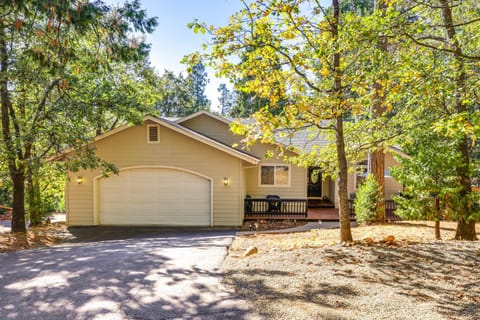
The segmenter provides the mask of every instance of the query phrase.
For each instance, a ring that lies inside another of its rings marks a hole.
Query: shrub
[[[377,204],[379,201],[383,201],[380,187],[373,175],[368,175],[365,180],[359,188],[356,194],[354,202],[354,208],[357,222],[361,224],[368,224],[376,220],[377,214]]]

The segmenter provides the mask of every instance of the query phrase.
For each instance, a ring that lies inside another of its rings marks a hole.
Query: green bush
[[[376,220],[377,214],[377,203],[382,200],[381,190],[379,185],[373,175],[368,175],[365,180],[359,188],[355,196],[354,204],[354,208],[357,222],[361,224],[368,224]]]

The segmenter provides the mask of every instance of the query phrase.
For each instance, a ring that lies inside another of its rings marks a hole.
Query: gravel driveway
[[[218,267],[226,255],[226,248],[231,242],[233,233],[228,231],[160,231],[156,229],[127,229],[87,228],[73,231],[79,242],[46,249],[30,250],[12,253],[0,254],[0,319],[193,319],[253,319],[258,318],[249,312],[246,303],[221,286],[222,275]]]

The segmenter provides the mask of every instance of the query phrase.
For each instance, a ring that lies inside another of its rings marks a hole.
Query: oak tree
[[[387,140],[386,134],[369,134],[377,131],[376,127],[388,127],[388,123],[381,122],[386,116],[381,116],[370,122],[371,108],[364,101],[371,101],[373,96],[369,89],[372,77],[364,75],[370,72],[367,48],[372,48],[371,43],[377,41],[374,32],[363,33],[372,26],[365,26],[361,17],[350,11],[341,12],[339,1],[333,0],[331,7],[323,7],[320,1],[260,1],[245,4],[245,8],[231,17],[230,24],[217,28],[198,23],[193,24],[194,29],[212,32],[210,61],[220,74],[227,77],[234,83],[240,79],[246,79],[243,89],[267,100],[268,104],[253,115],[255,122],[245,126],[235,123],[233,129],[246,136],[247,142],[283,142],[287,149],[298,151],[296,156],[286,156],[286,160],[302,166],[322,166],[325,172],[337,178],[337,198],[340,214],[340,241],[352,241],[349,216],[347,187],[349,162],[353,163],[365,155],[365,151],[376,144],[377,140]],[[285,142],[294,137],[297,132],[306,130],[312,141],[310,148],[298,148]],[[315,138],[320,136],[327,140],[327,144],[315,144]],[[391,84],[385,82],[385,88]],[[365,40],[370,44],[365,46]]]
[[[97,116],[104,116],[107,112],[94,112],[100,105],[87,103],[78,99],[86,90],[85,83],[99,85],[103,77],[92,77],[92,75],[106,74],[113,63],[142,60],[148,53],[148,47],[141,38],[133,36],[135,32],[151,32],[156,24],[156,19],[147,18],[145,11],[140,9],[138,1],[134,1],[116,9],[99,2],[59,0],[43,1],[26,1],[0,2],[0,97],[3,158],[8,168],[8,174],[13,186],[13,209],[12,232],[25,232],[25,183],[28,175],[42,157],[55,150],[54,146],[82,146],[95,132],[92,128],[92,120]],[[115,110],[116,104],[104,108]],[[90,77],[93,82],[84,81]]]

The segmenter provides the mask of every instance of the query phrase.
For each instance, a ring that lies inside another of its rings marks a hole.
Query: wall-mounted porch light
[[[223,180],[223,182],[224,186],[228,186],[229,182],[229,181],[228,177],[224,177]]]
[[[85,181],[84,180],[82,176],[78,176],[76,180],[77,184],[81,184]]]

